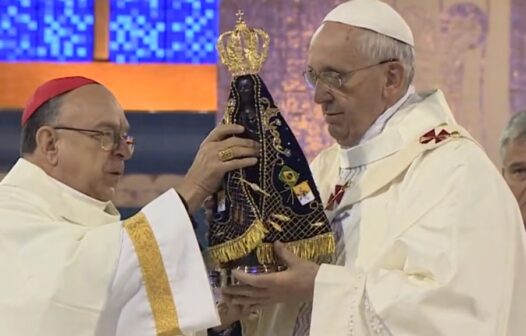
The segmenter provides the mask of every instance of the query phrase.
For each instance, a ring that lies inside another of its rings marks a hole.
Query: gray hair
[[[401,62],[403,66],[407,81],[406,84],[408,86],[412,83],[415,72],[415,49],[410,45],[392,38],[368,29],[362,29],[361,42],[357,47],[359,52],[366,56],[371,58],[375,61],[379,62],[390,59],[395,59]]]
[[[26,154],[30,154],[34,152],[37,146],[36,139],[36,134],[42,126],[50,125],[55,122],[58,118],[63,95],[59,95],[51,99],[38,108],[35,112],[22,127],[20,146],[20,152],[22,155]]]
[[[500,152],[501,160],[503,160],[506,153],[506,149],[508,144],[512,141],[519,139],[526,139],[526,110],[524,110],[515,114],[509,121],[501,135],[500,142]]]

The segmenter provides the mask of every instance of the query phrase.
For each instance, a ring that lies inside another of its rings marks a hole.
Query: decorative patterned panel
[[[91,61],[93,54],[93,26],[94,22],[93,9],[93,0],[79,0],[75,1],[63,0],[48,1],[44,0],[0,0],[0,61]]]
[[[216,62],[215,42],[217,38],[218,26],[218,0],[151,0],[147,1],[127,0],[111,0],[110,23],[110,60],[121,63],[128,62],[159,62],[182,63],[194,63],[199,64]]]

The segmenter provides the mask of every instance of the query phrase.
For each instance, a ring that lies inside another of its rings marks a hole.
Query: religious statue
[[[238,20],[234,31],[224,33],[219,37],[217,46],[222,63],[226,65],[233,77],[223,122],[243,125],[246,129],[242,136],[259,142],[261,146],[259,162],[254,166],[233,171],[225,176],[221,189],[216,196],[217,207],[214,219],[209,228],[209,256],[220,266],[216,278],[226,274],[219,282],[223,285],[230,283],[229,271],[238,267],[250,273],[261,273],[279,271],[285,268],[275,258],[272,244],[279,239],[297,256],[314,261],[330,260],[335,248],[334,239],[306,159],[297,141],[273,100],[262,79],[258,74],[267,56],[270,40],[268,34],[262,30],[249,28],[242,18],[242,14],[238,14]]]

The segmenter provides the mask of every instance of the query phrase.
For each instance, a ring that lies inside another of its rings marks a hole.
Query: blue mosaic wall
[[[110,60],[119,63],[154,62],[164,63],[213,64],[217,61],[215,44],[218,34],[218,0],[110,0],[111,9],[109,29],[110,33]],[[0,0],[0,61],[93,61],[94,16],[94,0]]]
[[[218,0],[151,0],[147,1],[125,0],[111,0],[110,39],[110,59],[115,62],[162,62],[200,64],[209,63],[216,63],[215,43],[218,33]]]
[[[91,61],[93,57],[93,26],[94,22],[93,9],[93,0],[56,0],[52,1],[42,0],[0,0],[0,61]]]

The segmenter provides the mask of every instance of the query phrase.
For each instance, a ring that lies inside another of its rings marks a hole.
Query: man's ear
[[[44,126],[39,128],[36,134],[35,141],[36,139],[36,148],[35,152],[39,152],[40,156],[46,159],[49,165],[55,166],[58,162],[58,155],[57,138],[55,130],[49,126]]]
[[[386,97],[391,97],[397,95],[404,86],[405,84],[405,69],[401,63],[397,61],[394,61],[386,64],[385,74],[386,78],[384,89],[384,93]]]

